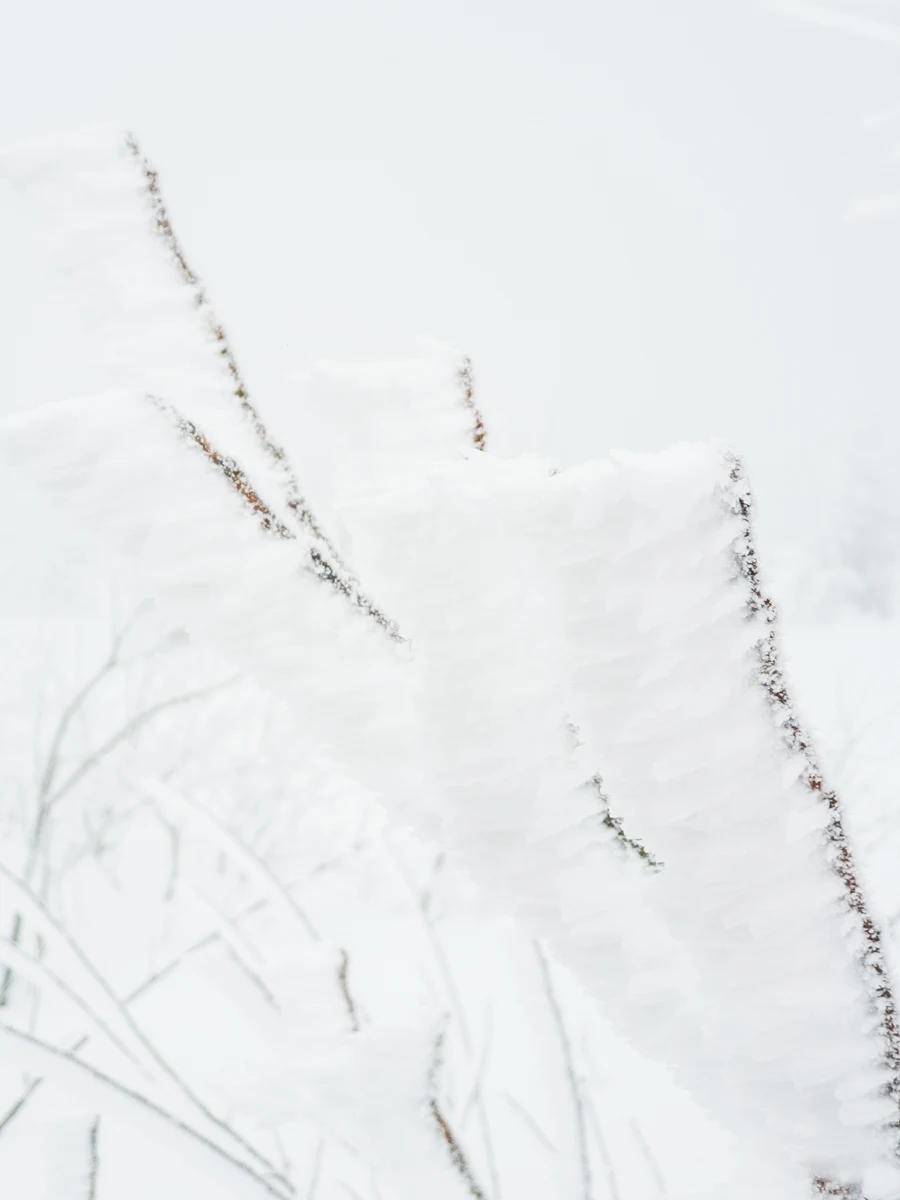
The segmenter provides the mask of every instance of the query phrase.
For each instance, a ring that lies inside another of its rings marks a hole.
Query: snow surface
[[[222,1195],[551,1196],[801,1196],[814,1176],[863,1184],[868,1200],[900,1194],[889,1146],[880,1032],[823,835],[824,804],[805,784],[806,759],[789,753],[758,678],[757,646],[766,633],[735,558],[743,533],[722,448],[697,444],[558,470],[537,458],[505,460],[475,450],[459,355],[430,344],[413,363],[315,367],[302,381],[291,445],[315,518],[280,445],[260,429],[226,339],[170,232],[148,169],[130,147],[94,133],[4,156],[0,169],[28,200],[80,315],[100,394],[22,414],[0,425],[0,459],[27,496],[49,555],[83,557],[134,601],[154,597],[148,645],[126,662],[117,649],[85,692],[77,645],[109,641],[105,629],[62,634],[39,681],[33,644],[8,622],[10,678],[2,895],[4,920],[23,915],[26,943],[6,953],[17,979],[0,1015],[5,1097],[13,1104],[24,1074],[53,1080],[0,1137],[23,1195],[58,1195],[90,1167],[91,1130],[112,1128],[118,1151],[103,1149],[100,1193],[159,1194],[176,1160],[185,1196],[211,1185]],[[875,913],[900,909],[891,881],[889,787],[858,778],[860,755],[838,772],[853,798],[849,827],[865,854]],[[192,640],[169,668],[160,653],[184,627]],[[50,1138],[58,1146],[43,1173],[28,1166]],[[148,1147],[166,1147],[135,1179]],[[89,1037],[80,1060],[59,1052]]]

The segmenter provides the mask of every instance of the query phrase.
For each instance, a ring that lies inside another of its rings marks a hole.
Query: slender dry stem
[[[473,423],[471,434],[475,448],[482,451],[486,449],[487,441],[487,431],[482,412],[477,404],[475,396],[475,382],[473,365],[471,360],[467,355],[462,361],[458,374],[463,396],[463,402],[472,415]]]
[[[535,941],[534,946],[548,1002],[559,1036],[565,1069],[569,1084],[575,1122],[582,1181],[582,1194],[585,1200],[593,1200],[593,1184],[587,1135],[587,1124],[581,1082],[576,1069],[574,1055],[561,1005],[556,992],[549,963],[541,945]]]
[[[253,1180],[269,1194],[283,1200],[292,1193],[276,1185],[245,1162],[235,1157],[209,1138],[148,1098],[116,1081],[91,1065],[75,1057],[73,1053],[52,1045],[23,1030],[0,1024],[0,1032],[5,1037],[24,1044],[28,1049],[51,1064],[55,1062],[63,1062],[75,1068],[77,1072],[92,1082],[100,1085],[122,1100],[178,1130]]]
[[[895,1131],[895,1151],[900,1153],[896,1135],[900,1127],[900,1026],[883,936],[863,889],[861,874],[847,832],[842,802],[834,789],[827,788],[810,738],[801,725],[780,664],[776,607],[763,588],[753,529],[753,498],[741,459],[728,455],[729,485],[725,499],[742,524],[734,549],[737,570],[748,591],[747,608],[749,617],[763,620],[765,629],[756,646],[756,676],[764,691],[787,750],[805,762],[802,777],[805,787],[823,802],[828,814],[825,838],[828,863],[842,886],[845,908],[853,919],[859,938],[859,962],[871,1009],[881,1031],[881,1057],[888,1074],[885,1090],[898,1110],[888,1126]],[[814,1179],[815,1190],[824,1195],[851,1196],[858,1194],[852,1186],[834,1184],[823,1178]]]
[[[90,1128],[88,1141],[89,1155],[89,1171],[87,1200],[96,1200],[99,1169],[99,1147],[98,1143],[99,1137],[100,1117],[96,1116]]]
[[[464,1181],[471,1195],[477,1200],[487,1200],[486,1194],[478,1183],[464,1150],[441,1108],[438,1097],[438,1082],[442,1063],[444,1034],[442,1029],[436,1038],[433,1059],[428,1079],[429,1109],[442,1140],[446,1146],[452,1163]]]
[[[234,458],[220,452],[194,422],[181,415],[173,406],[154,396],[147,396],[148,401],[169,419],[188,444],[200,450],[225,478],[247,508],[256,516],[263,531],[285,540],[298,540],[298,533],[279,517],[273,507],[267,503]],[[307,556],[311,571],[348,599],[358,609],[374,620],[395,642],[404,641],[397,627],[361,589],[356,579],[347,572],[328,543],[307,539]]]
[[[174,230],[168,208],[163,198],[158,171],[143,154],[135,136],[129,133],[126,137],[126,148],[133,155],[146,185],[154,231],[166,248],[180,277],[192,293],[198,313],[227,374],[233,395],[259,444],[281,481],[286,507],[293,523],[310,541],[311,551],[324,564],[317,573],[349,596],[380,625],[390,632],[395,631],[395,625],[362,593],[358,580],[343,561],[333,541],[329,538],[304,497],[298,479],[284,447],[272,437],[252,399],[225,329],[213,310],[201,280],[189,264],[183,248]],[[212,457],[208,443],[205,451]]]

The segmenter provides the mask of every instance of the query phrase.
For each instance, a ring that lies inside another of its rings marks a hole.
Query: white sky
[[[849,221],[850,207],[900,189],[900,34],[892,43],[873,22],[900,21],[895,0],[846,0],[831,31],[752,0],[290,0],[161,0],[140,6],[116,0],[7,0],[0,17],[0,145],[98,122],[133,128],[159,167],[177,227],[228,328],[264,413],[290,402],[289,372],[318,357],[393,357],[410,352],[417,334],[434,336],[473,354],[496,450],[538,450],[570,461],[621,446],[652,449],[676,439],[721,435],[745,450],[768,512],[790,522],[814,506],[810,496],[861,433],[875,428],[881,448],[897,435],[900,209]],[[0,320],[6,409],[59,393],[68,387],[32,246],[9,194],[0,190]],[[865,127],[863,119],[887,109],[895,114]]]

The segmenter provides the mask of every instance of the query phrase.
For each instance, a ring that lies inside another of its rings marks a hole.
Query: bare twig
[[[158,172],[143,154],[134,135],[126,135],[126,145],[137,161],[147,187],[155,231],[169,252],[183,281],[192,291],[196,307],[230,379],[234,397],[268,458],[276,467],[281,477],[287,500],[287,505],[297,523],[317,540],[325,544],[335,559],[337,553],[326,537],[304,498],[297,479],[284,448],[273,440],[251,398],[224,327],[214,313],[200,279],[188,263],[184,251],[172,225],[168,210],[162,195]]]
[[[40,1076],[27,1082],[25,1089],[0,1120],[0,1135],[25,1106],[30,1098],[39,1087],[43,1081]],[[87,1041],[86,1037],[79,1046]]]
[[[309,539],[311,557],[318,558],[327,569],[317,570],[318,574],[348,596],[390,633],[396,634],[396,626],[361,592],[358,581],[342,560],[334,544],[327,536],[303,495],[298,478],[283,446],[273,439],[252,400],[224,327],[215,314],[200,279],[190,266],[173,226],[161,190],[158,171],[144,156],[134,135],[126,136],[126,147],[135,158],[146,185],[155,233],[161,239],[185,285],[191,290],[198,313],[227,374],[234,397],[265,455],[279,476],[293,523]],[[210,458],[208,442],[206,452]]]
[[[91,771],[95,768],[115,749],[160,715],[172,709],[201,700],[235,685],[238,679],[232,678],[209,686],[167,698],[151,706],[134,716],[95,750],[70,774],[48,799],[46,807],[47,814]]]
[[[121,662],[121,650],[126,637],[144,610],[140,605],[130,619],[114,635],[108,656],[97,670],[74,695],[62,712],[48,750],[44,767],[38,784],[38,806],[39,812],[52,793],[63,745],[72,722],[83,709],[86,702],[97,687]],[[33,834],[32,841],[37,840]]]
[[[478,1183],[462,1147],[440,1107],[438,1097],[438,1082],[442,1063],[443,1041],[443,1029],[436,1038],[433,1059],[428,1078],[429,1108],[441,1137],[448,1150],[452,1163],[466,1184],[471,1195],[477,1200],[487,1200],[486,1194]]]
[[[124,997],[124,1002],[129,1005],[152,990],[182,967],[188,958],[224,940],[221,930],[213,930],[190,945],[158,970],[146,978]],[[31,1097],[43,1082],[40,1077],[28,1082],[23,1092],[0,1119],[0,1134],[24,1108]],[[232,919],[235,924],[248,919],[269,907],[273,901],[270,896],[260,898],[245,906]],[[327,860],[314,869],[311,874],[330,869],[345,859],[347,855]],[[70,1049],[70,1053],[77,1053],[90,1041],[89,1035],[83,1035]],[[296,886],[301,880],[295,880],[286,886]]]
[[[359,1015],[349,987],[349,956],[346,948],[340,948],[340,963],[338,973],[339,986],[349,1015],[352,1031],[357,1033],[360,1029]]]
[[[306,1200],[314,1200],[318,1187],[325,1146],[325,1139],[321,1139],[318,1144],[314,1158],[307,1193]]]
[[[0,863],[0,875],[37,911],[58,937],[67,947],[113,1008],[138,1045],[200,1114],[239,1145],[247,1153],[291,1190],[289,1182],[283,1179],[270,1161],[230,1125],[211,1110],[183,1078],[167,1061],[147,1036],[102,974],[93,964],[72,936],[29,889]]]
[[[447,994],[466,1054],[474,1058],[475,1048],[467,1017],[446,950],[438,933],[431,910],[432,890],[419,893],[400,854],[388,839],[386,844],[392,859],[412,898],[415,907],[421,919],[423,931],[434,957]],[[472,1097],[475,1101],[481,1126],[482,1139],[494,1194],[493,1200],[499,1200],[501,1193],[499,1172],[485,1103],[479,1084],[480,1066],[476,1066],[476,1082]],[[444,865],[445,858],[442,853],[435,861],[432,877],[432,883]]]
[[[885,1090],[899,1111],[889,1124],[891,1129],[900,1130],[900,1024],[882,932],[863,890],[860,873],[846,829],[843,806],[835,790],[827,788],[810,738],[801,726],[780,664],[776,606],[764,592],[753,534],[753,499],[741,459],[728,455],[729,486],[724,497],[731,511],[740,519],[741,530],[733,545],[738,575],[748,589],[747,610],[749,618],[761,618],[765,628],[756,646],[757,678],[764,691],[787,749],[806,761],[802,779],[807,789],[823,801],[829,817],[825,832],[827,860],[843,889],[845,906],[859,933],[861,971],[871,1010],[881,1034],[881,1054],[889,1075]],[[819,1178],[814,1182],[818,1191],[834,1195],[853,1195],[852,1191]],[[895,1152],[900,1153],[900,1142],[895,1141]]]
[[[450,1002],[455,1020],[467,1054],[474,1055],[474,1046],[465,1010],[442,942],[437,933],[430,910],[429,894],[420,894],[401,856],[388,837],[384,843],[401,878],[409,891],[415,909],[421,919],[423,932],[433,955]],[[435,870],[439,869],[443,856],[435,862]]]
[[[472,441],[477,450],[486,450],[487,432],[483,416],[475,399],[475,385],[473,363],[467,355],[462,361],[458,375],[463,394],[463,402],[473,416]]]
[[[148,1098],[118,1082],[92,1066],[75,1057],[73,1053],[55,1046],[19,1029],[0,1023],[0,1034],[25,1046],[33,1056],[44,1060],[51,1068],[63,1062],[88,1081],[99,1085],[130,1106],[154,1117],[163,1123],[178,1130],[253,1180],[269,1194],[283,1200],[292,1192],[283,1190],[245,1162],[235,1157],[212,1140]]]
[[[478,1105],[481,1111],[483,1103],[482,1085],[491,1053],[493,1028],[492,1015],[489,1007],[484,1022],[484,1034],[480,1053],[477,1062],[476,1069],[469,1095],[462,1107],[460,1118],[460,1126],[464,1128],[468,1119],[469,1112],[473,1105]]]
[[[584,786],[593,791],[599,804],[601,822],[613,835],[619,847],[628,856],[636,855],[644,865],[654,871],[662,870],[664,864],[649,851],[640,840],[629,835],[624,831],[622,819],[611,814],[609,798],[604,789],[602,776],[596,771]],[[581,730],[574,720],[567,714],[565,718],[566,726],[571,744],[576,749],[583,746]]]
[[[603,780],[599,774],[594,774],[586,785],[593,789],[600,803],[602,824],[612,833],[618,845],[627,853],[635,855],[651,870],[655,872],[663,869],[664,863],[658,859],[638,840],[625,832],[622,819],[612,814],[609,805],[609,799],[603,788]]]
[[[843,1185],[835,1183],[825,1178],[816,1176],[812,1180],[813,1194],[841,1198],[841,1200],[862,1200],[862,1194],[858,1186],[851,1184]]]
[[[16,967],[22,974],[43,979],[68,1002],[78,1009],[91,1025],[110,1041],[133,1064],[140,1067],[139,1059],[129,1045],[105,1022],[96,1014],[82,995],[73,988],[44,962],[30,955],[11,941],[0,942],[0,960]]]
[[[561,1006],[556,993],[549,963],[540,944],[535,942],[534,947],[544,984],[549,1006],[558,1032],[573,1105],[582,1178],[582,1193],[585,1200],[593,1200],[593,1186],[587,1137],[585,1110],[581,1082],[577,1073],[571,1044]]]
[[[109,654],[102,664],[87,680],[63,709],[50,743],[38,781],[35,818],[30,837],[25,873],[26,882],[31,882],[38,858],[41,839],[47,815],[48,799],[55,779],[64,742],[71,724],[93,692],[118,664],[122,642],[142,610],[138,610],[114,638]],[[6,965],[0,983],[0,1008],[6,1007],[13,980],[12,966]],[[15,913],[9,941],[17,945],[22,935],[22,914]]]
[[[186,809],[210,831],[232,860],[240,866],[266,890],[275,894],[311,940],[320,943],[321,937],[304,911],[265,860],[251,849],[240,837],[205,806],[184,792],[178,791],[160,781],[147,779],[140,784],[140,788],[158,803]]]
[[[43,771],[38,786],[38,805],[39,811],[52,789],[59,763],[60,754],[70,725],[92,693],[118,664],[118,638],[109,656],[101,666],[85,683],[70,701],[62,713],[49,747]]]
[[[504,1093],[504,1097],[512,1109],[517,1113],[532,1132],[544,1148],[553,1153],[558,1153],[558,1148],[549,1138],[534,1118],[517,1098],[508,1093]]]
[[[98,1144],[100,1117],[96,1116],[92,1124],[89,1133],[89,1175],[87,1200],[96,1200],[97,1192],[97,1182],[99,1170],[99,1151]]]
[[[603,1133],[596,1105],[592,1097],[588,1097],[587,1106],[589,1111],[594,1132],[595,1142],[606,1173],[608,1189],[610,1200],[621,1200],[621,1194],[618,1184],[618,1180],[606,1140]]]
[[[665,1178],[658,1162],[650,1147],[639,1123],[636,1119],[632,1118],[629,1122],[634,1138],[645,1160],[656,1185],[661,1196],[665,1196],[668,1190]]]
[[[255,514],[263,531],[285,540],[299,540],[297,533],[283,521],[265,500],[233,457],[221,453],[195,423],[181,415],[173,406],[149,394],[146,399],[170,421],[188,444],[200,450],[209,462],[213,464],[237,494],[244,505]],[[318,542],[307,537],[306,551],[310,570],[344,596],[358,609],[370,617],[395,641],[404,642],[397,627],[361,589],[359,583],[343,566],[325,539]]]

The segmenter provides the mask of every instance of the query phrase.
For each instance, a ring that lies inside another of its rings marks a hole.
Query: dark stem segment
[[[89,1172],[87,1200],[96,1200],[97,1192],[97,1182],[99,1170],[99,1158],[98,1141],[100,1121],[100,1117],[96,1116],[89,1131]]]
[[[358,1011],[349,986],[349,953],[344,947],[340,949],[340,963],[338,973],[338,979],[341,992],[353,1032],[358,1032],[361,1027]]]
[[[313,552],[328,568],[316,572],[355,601],[356,605],[394,636],[396,626],[362,593],[359,582],[343,561],[336,547],[326,534],[307,502],[284,447],[273,439],[252,400],[224,327],[212,309],[201,281],[189,264],[182,246],[175,232],[162,194],[158,172],[144,156],[134,135],[127,134],[126,147],[136,160],[146,185],[156,235],[161,239],[183,281],[192,291],[196,307],[228,375],[233,395],[259,443],[281,480],[287,509],[293,524],[310,539]]]
[[[609,799],[604,790],[602,776],[597,772],[588,782],[599,800],[601,808],[601,819],[603,826],[611,832],[619,847],[627,853],[638,857],[646,866],[655,872],[662,870],[665,864],[651,853],[640,840],[628,834],[624,828],[622,818],[613,815],[610,809]]]
[[[804,760],[803,784],[823,802],[829,815],[825,833],[828,863],[842,886],[846,910],[854,919],[860,942],[859,959],[871,1009],[881,1033],[881,1058],[889,1076],[884,1090],[899,1110],[887,1126],[896,1132],[900,1127],[900,1026],[882,934],[864,893],[854,853],[846,831],[843,806],[835,790],[827,788],[811,741],[801,726],[779,662],[776,607],[763,590],[752,524],[753,500],[741,459],[728,455],[729,485],[726,497],[730,509],[739,517],[742,527],[734,548],[739,575],[748,587],[747,615],[764,619],[766,630],[756,646],[758,683],[763,687],[787,749]],[[860,1194],[852,1185],[839,1185],[820,1177],[813,1181],[818,1194],[852,1197]],[[900,1151],[900,1143],[895,1141],[894,1151]]]
[[[438,1079],[442,1065],[444,1037],[442,1030],[435,1041],[434,1055],[428,1079],[428,1103],[430,1112],[442,1140],[446,1146],[453,1165],[465,1183],[474,1200],[487,1200],[486,1194],[478,1182],[462,1147],[440,1106],[438,1098]]]
[[[300,540],[297,532],[284,522],[264,499],[234,458],[220,452],[196,424],[183,416],[171,405],[153,396],[147,396],[148,401],[169,419],[188,444],[198,448],[226,479],[246,507],[256,515],[264,532],[286,540]],[[324,555],[314,543],[309,545],[307,553],[310,568],[317,577],[326,581],[336,590],[348,598],[357,608],[370,617],[396,642],[404,641],[396,625],[360,590],[356,581],[346,575],[338,564]]]
[[[475,448],[482,451],[486,449],[487,433],[483,415],[475,400],[475,386],[473,365],[471,360],[467,355],[462,361],[458,375],[463,394],[463,402],[470,411],[473,418],[473,426],[471,432],[472,440]]]
[[[813,1177],[813,1190],[815,1195],[838,1197],[844,1200],[862,1200],[862,1195],[858,1187],[854,1185],[840,1185],[821,1177]]]

